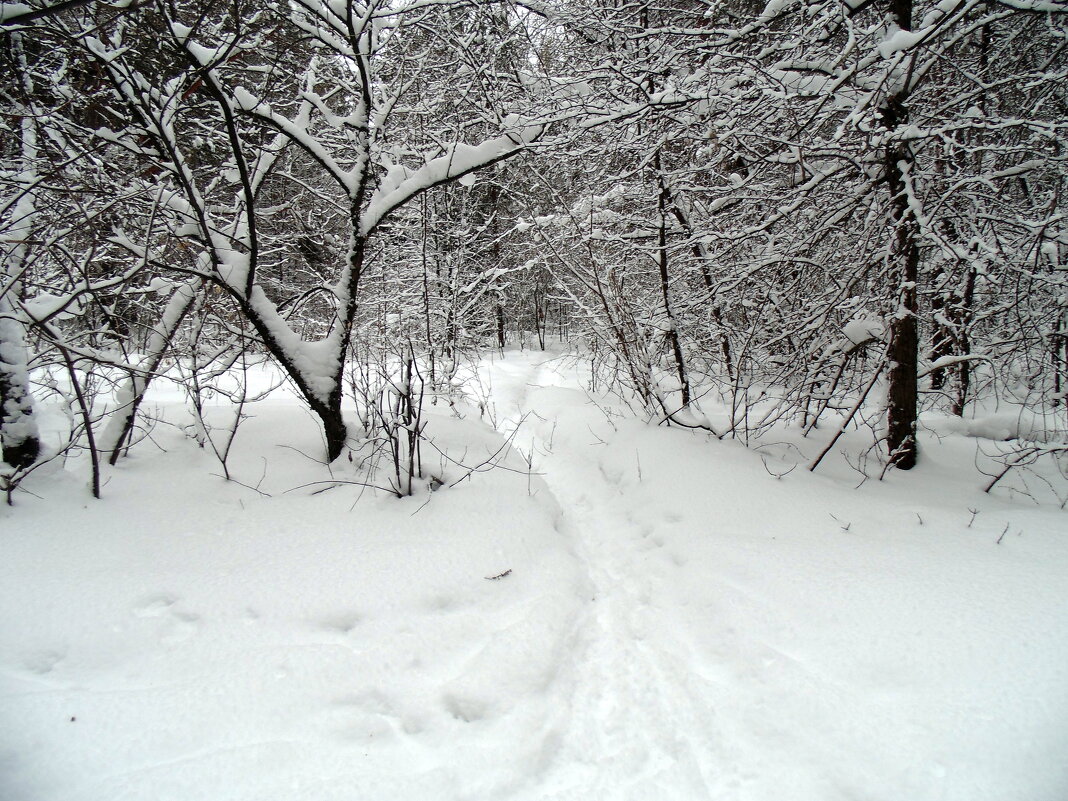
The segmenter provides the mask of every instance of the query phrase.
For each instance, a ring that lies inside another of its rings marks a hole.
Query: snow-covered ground
[[[107,477],[103,501],[89,499],[80,465],[35,476],[0,523],[0,798],[13,801],[379,800],[706,799],[749,801],[1063,801],[1068,795],[1068,528],[1064,511],[978,490],[969,441],[959,435],[927,450],[922,468],[853,489],[856,477],[832,462],[816,474],[790,469],[798,440],[755,450],[606,413],[589,403],[581,372],[536,352],[512,353],[481,365],[490,400],[485,420],[436,407],[429,433],[453,457],[473,466],[513,438],[505,469],[477,472],[455,486],[402,500],[327,481],[317,426],[284,391],[255,406],[234,447],[236,483],[222,481],[213,458],[175,427],[161,426]],[[161,388],[155,399],[165,415],[180,420],[179,398]]]

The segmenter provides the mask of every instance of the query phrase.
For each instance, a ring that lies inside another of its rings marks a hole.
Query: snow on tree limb
[[[427,189],[459,179],[470,173],[515,155],[541,137],[548,127],[542,123],[527,123],[504,135],[485,141],[478,145],[452,144],[445,154],[428,161],[421,167],[397,181],[385,181],[378,187],[361,216],[360,229],[362,235],[367,236],[393,211]]]

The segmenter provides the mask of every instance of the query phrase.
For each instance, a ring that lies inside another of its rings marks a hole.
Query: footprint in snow
[[[23,663],[25,670],[38,676],[44,676],[52,672],[56,667],[66,657],[65,653],[55,650],[45,650],[36,653],[28,657]]]
[[[360,614],[350,611],[344,611],[319,619],[315,625],[322,631],[333,634],[347,635],[351,633],[363,622],[363,618]]]
[[[677,552],[671,552],[668,554],[672,564],[676,567],[680,568],[686,566],[690,560],[684,555]]]
[[[159,629],[160,641],[165,644],[172,644],[186,640],[196,632],[200,618],[197,614],[175,608],[181,599],[177,596],[169,593],[157,593],[145,597],[133,607],[132,612],[136,617],[147,619],[158,619],[162,621]]]
[[[457,596],[440,594],[424,599],[421,604],[425,611],[429,613],[446,613],[462,611],[469,605],[465,600]],[[504,576],[499,574],[499,576],[491,577],[490,580],[495,580]]]
[[[389,698],[374,690],[363,692],[335,697],[328,706],[317,713],[318,719],[340,739],[365,743],[386,741],[394,739],[400,730],[409,735],[408,727],[398,716]]]
[[[650,527],[646,527],[641,532],[642,540],[637,547],[639,552],[648,553],[662,549],[666,543],[666,539],[661,534],[654,534],[654,529]]]
[[[484,719],[488,714],[488,704],[478,699],[452,694],[445,694],[442,698],[442,702],[445,709],[454,719],[467,723],[473,723]]]
[[[134,606],[132,611],[135,616],[143,618],[156,617],[162,617],[179,601],[178,597],[167,593],[158,593],[147,596]]]

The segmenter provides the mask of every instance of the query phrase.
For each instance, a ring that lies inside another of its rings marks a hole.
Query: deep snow
[[[479,368],[490,399],[484,421],[472,406],[460,420],[443,405],[433,411],[430,436],[453,456],[473,465],[513,437],[505,469],[483,471],[431,495],[399,500],[344,484],[325,490],[328,470],[310,457],[322,448],[314,421],[283,391],[256,406],[237,439],[234,474],[270,497],[214,476],[218,465],[176,427],[163,425],[109,476],[102,501],[88,498],[82,465],[49,468],[0,518],[0,796],[15,801],[434,799],[629,799],[1062,801],[1068,793],[1068,535],[1062,510],[979,492],[968,440],[959,434],[927,449],[921,469],[861,486],[839,465],[787,474],[798,446],[817,453],[820,443],[788,438],[760,453],[690,432],[650,426],[589,404],[581,369],[533,352],[512,352]],[[178,397],[162,386],[153,395],[163,415],[183,423]]]

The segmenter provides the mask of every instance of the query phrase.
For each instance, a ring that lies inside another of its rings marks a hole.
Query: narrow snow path
[[[696,799],[719,797],[737,782],[729,772],[706,776],[711,757],[720,752],[725,758],[711,761],[731,764],[726,743],[718,738],[714,710],[707,707],[707,694],[695,691],[683,644],[675,639],[672,621],[685,612],[664,605],[663,589],[675,565],[652,528],[630,517],[618,482],[599,460],[598,430],[609,425],[603,413],[591,404],[579,386],[561,386],[561,376],[539,353],[497,364],[494,391],[501,431],[515,435],[515,444],[528,458],[561,509],[560,529],[573,539],[576,553],[587,567],[590,589],[589,605],[577,625],[569,697],[560,699],[559,747],[533,798]]]

